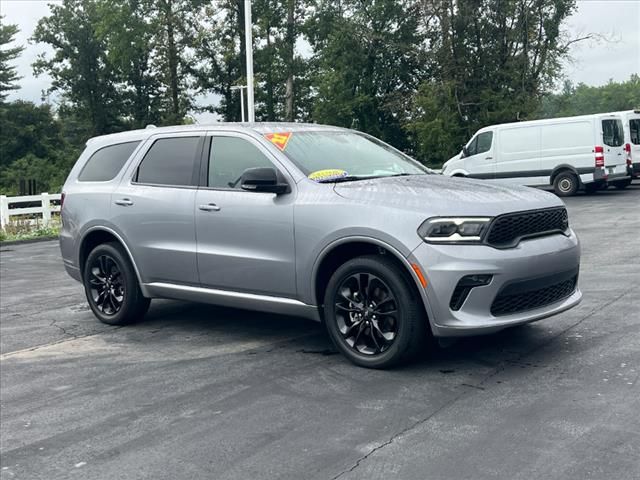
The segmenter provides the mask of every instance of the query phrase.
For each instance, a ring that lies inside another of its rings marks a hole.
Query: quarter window
[[[140,142],[136,141],[134,142],[129,142],[112,145],[102,148],[93,153],[81,171],[78,177],[78,181],[90,182],[109,181],[113,179],[120,171]]]
[[[260,167],[273,167],[271,161],[253,144],[243,139],[235,137],[219,136],[213,136],[209,158],[208,181],[208,186],[213,188],[226,189],[240,189],[240,178],[246,169]]]
[[[173,138],[164,138],[156,140],[146,154],[138,169],[136,180],[139,183],[182,186],[197,185],[194,181],[194,171],[196,162],[199,157],[199,143],[200,137],[175,137]]]
[[[623,137],[623,127],[621,119],[608,119],[602,120],[603,136],[603,141],[607,146],[616,147],[622,146],[624,142]]]

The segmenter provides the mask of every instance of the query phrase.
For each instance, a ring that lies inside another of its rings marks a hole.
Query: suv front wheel
[[[327,330],[333,342],[343,355],[357,365],[370,368],[386,368],[411,359],[426,345],[426,316],[418,293],[403,270],[390,259],[383,255],[358,257],[347,262],[338,268],[329,280],[324,299],[324,313]]]
[[[142,295],[134,269],[122,247],[116,243],[105,243],[94,248],[88,256],[84,267],[83,282],[87,299],[90,307],[94,314],[101,322],[112,325],[125,325],[143,317],[149,307],[150,301]]]

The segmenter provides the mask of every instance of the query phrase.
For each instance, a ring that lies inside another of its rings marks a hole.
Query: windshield
[[[289,158],[308,176],[313,179],[330,180],[339,177],[346,180],[365,178],[401,175],[426,174],[431,172],[413,160],[379,141],[357,133],[344,131],[307,131],[290,133],[284,147],[280,147]],[[331,171],[329,176],[316,175]]]

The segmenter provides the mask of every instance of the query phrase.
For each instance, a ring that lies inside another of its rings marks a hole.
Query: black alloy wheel
[[[364,355],[376,355],[384,352],[392,345],[398,334],[398,305],[395,297],[385,282],[373,274],[367,273],[356,273],[346,278],[339,288],[339,294],[334,307],[334,312],[338,328],[344,340],[353,350]]]
[[[90,252],[84,265],[83,274],[83,282],[88,303],[94,314],[101,322],[112,325],[125,325],[141,318],[146,312],[151,301],[142,295],[136,274],[132,264],[122,246],[114,242],[99,244]]]
[[[337,268],[329,280],[324,295],[324,321],[329,335],[338,350],[354,364],[369,368],[387,368],[414,358],[430,344],[429,325],[423,302],[417,287],[409,272],[398,262],[386,255],[366,255],[349,260]]]
[[[90,274],[89,281],[91,297],[97,308],[105,315],[114,315],[119,312],[123,305],[125,294],[125,286],[123,280],[122,273],[116,261],[108,255],[104,254],[94,258],[89,270]]]

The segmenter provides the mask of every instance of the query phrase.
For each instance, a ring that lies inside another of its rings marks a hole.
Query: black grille
[[[568,217],[566,209],[562,207],[549,209],[530,211],[503,215],[496,218],[491,225],[487,237],[487,243],[495,247],[504,248],[517,245],[520,239],[526,237],[542,235],[557,232],[564,232],[568,227]]]
[[[526,286],[527,282],[522,282],[514,286],[505,288],[494,300],[491,307],[491,313],[495,316],[507,315],[538,308],[548,305],[568,297],[575,291],[577,282],[578,275],[576,273],[573,277],[535,290],[523,291]],[[538,279],[535,283],[539,283]]]

